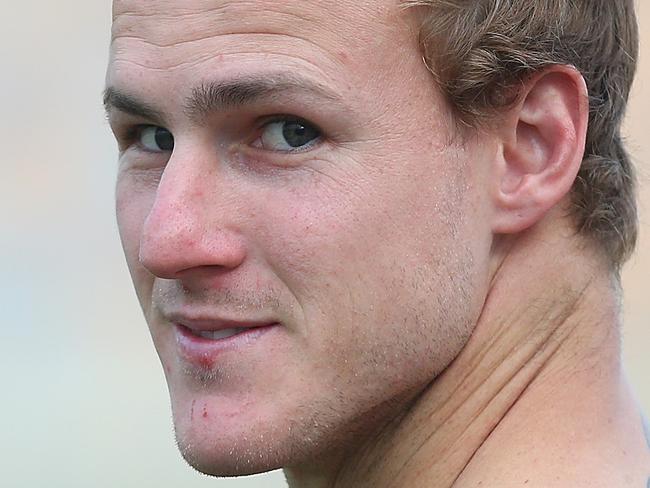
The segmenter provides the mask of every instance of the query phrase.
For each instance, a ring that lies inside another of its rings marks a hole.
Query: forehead
[[[165,0],[115,0],[113,7],[112,46],[119,47],[125,41],[139,41],[152,52],[164,49],[170,63],[182,60],[187,63],[197,59],[184,57],[189,53],[209,47],[211,42],[218,41],[223,50],[209,53],[213,55],[226,54],[231,50],[241,51],[258,47],[261,41],[270,46],[290,42],[297,51],[311,47],[327,55],[344,57],[349,53],[367,52],[369,48],[391,41],[409,27],[407,16],[399,6],[398,0],[381,0],[365,2],[350,0],[331,2],[312,0],[257,0],[249,1],[215,0],[191,0],[180,2]]]
[[[231,1],[225,0],[116,0],[113,5],[113,20],[109,84],[128,79],[142,82],[144,77],[157,74],[159,79],[188,76],[201,77],[202,70],[210,72],[211,76],[237,71],[283,66],[325,81],[332,81],[341,70],[362,77],[377,71],[388,73],[387,67],[396,62],[408,51],[418,56],[417,38],[410,13],[401,8],[399,0],[354,1],[278,0]]]
[[[367,34],[376,27],[386,27],[395,22],[395,14],[401,10],[399,0],[380,0],[368,1],[338,0],[334,2],[321,0],[186,0],[179,2],[172,0],[114,0],[113,5],[114,32],[138,32],[152,35],[152,40],[160,35],[170,35],[178,41],[186,39],[186,34],[194,35],[201,34],[207,37],[221,33],[236,32],[263,33],[265,29],[292,31],[310,31],[314,33],[333,30],[349,39],[354,39]]]

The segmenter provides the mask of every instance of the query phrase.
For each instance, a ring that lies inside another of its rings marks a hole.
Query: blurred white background
[[[0,190],[1,313],[0,342],[0,428],[4,447],[0,447],[1,485],[8,487],[85,487],[156,488],[213,486],[228,487],[285,487],[282,473],[232,480],[208,478],[195,473],[182,461],[175,448],[165,381],[133,292],[119,244],[113,209],[113,189],[116,167],[116,150],[101,108],[101,95],[108,48],[111,12],[110,1],[62,0],[57,2],[0,0],[0,140],[2,144]],[[646,412],[650,413],[650,280],[650,134],[645,119],[650,110],[650,3],[638,5],[642,33],[641,68],[632,99],[626,132],[642,176],[642,235],[638,252],[625,270],[625,358],[629,377]]]

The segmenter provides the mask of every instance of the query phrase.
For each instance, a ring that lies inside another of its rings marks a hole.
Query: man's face
[[[199,469],[211,474],[247,474],[307,462],[358,447],[372,433],[398,414],[458,354],[472,330],[483,301],[490,234],[483,211],[482,154],[478,145],[455,143],[449,115],[418,50],[415,18],[393,1],[146,1],[116,1],[111,59],[107,78],[111,123],[120,144],[117,207],[119,227],[130,271],[169,385],[176,433],[183,456]]]

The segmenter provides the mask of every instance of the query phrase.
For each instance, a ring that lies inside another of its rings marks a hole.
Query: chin
[[[181,454],[188,464],[198,471],[211,476],[226,477],[245,476],[275,470],[291,462],[291,442],[284,428],[271,419],[271,412],[253,412],[240,405],[239,412],[235,413],[233,406],[212,399],[212,402],[199,400],[193,405],[184,405],[180,408],[173,408],[174,424],[176,443]]]
[[[256,432],[246,433],[242,432],[240,437],[228,436],[219,437],[212,434],[195,432],[182,432],[175,426],[177,446],[182,456],[191,467],[204,474],[219,477],[232,477],[253,475],[275,470],[292,463],[291,449],[287,449],[291,442],[278,439],[268,439],[266,433]]]
[[[243,453],[229,452],[218,452],[222,449],[208,449],[200,447],[195,444],[187,443],[181,439],[177,439],[177,444],[180,452],[185,461],[193,468],[199,472],[210,476],[219,477],[236,477],[253,475],[275,470],[281,468],[281,465],[259,458],[255,459],[254,450]]]

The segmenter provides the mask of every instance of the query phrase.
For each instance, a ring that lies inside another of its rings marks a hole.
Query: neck
[[[498,478],[513,462],[503,455],[510,451],[512,455],[531,446],[552,432],[559,432],[550,445],[562,452],[561,442],[576,443],[576,438],[567,438],[562,432],[580,431],[580,424],[602,417],[605,425],[622,401],[620,365],[617,280],[583,248],[567,252],[567,237],[541,238],[537,230],[520,238],[495,264],[483,311],[470,340],[452,364],[420,393],[407,410],[360,446],[346,453],[329,472],[294,469],[285,469],[291,488],[333,487],[337,488],[386,488],[399,486],[445,488],[473,486],[486,477]],[[531,464],[519,463],[525,470]]]

